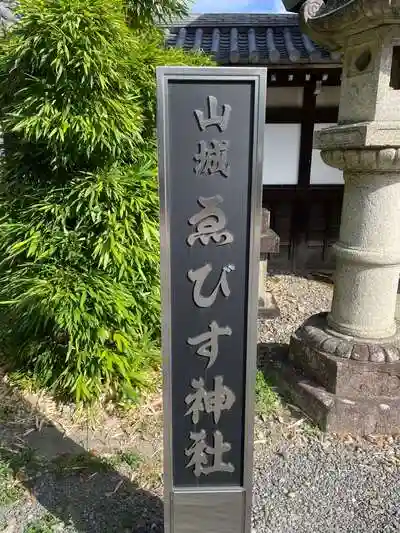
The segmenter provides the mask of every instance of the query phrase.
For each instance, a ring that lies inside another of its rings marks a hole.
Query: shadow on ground
[[[267,342],[269,343],[259,343],[257,353],[257,369],[262,372],[266,384],[279,395],[282,404],[290,413],[294,418],[299,418],[299,414],[307,418],[309,417],[298,407],[294,403],[294,396],[291,392],[291,384],[284,379],[285,372],[284,370],[288,363],[288,358],[289,344],[283,343]],[[315,424],[308,420],[311,425]]]
[[[14,397],[17,413],[7,417],[5,412],[0,419],[0,460],[6,461],[12,469],[16,477],[30,493],[27,503],[17,505],[21,510],[14,510],[13,518],[20,528],[25,519],[26,508],[30,507],[34,514],[38,502],[46,510],[66,525],[65,531],[77,531],[87,533],[133,532],[137,533],[158,532],[163,531],[163,508],[161,498],[141,488],[133,481],[119,472],[112,463],[97,457],[64,435],[47,419],[40,412],[36,412],[24,399],[14,393],[10,387],[9,395]],[[2,389],[8,385],[1,383]]]
[[[287,359],[288,355],[289,345],[285,343],[266,342],[268,343],[259,343],[257,348],[257,369],[263,372],[266,382],[272,387],[277,388],[279,393],[283,395],[284,391],[281,386],[279,375],[279,371],[282,365]]]

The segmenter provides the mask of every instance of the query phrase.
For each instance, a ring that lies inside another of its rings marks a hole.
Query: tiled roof
[[[225,65],[246,64],[273,65],[325,64],[341,65],[341,59],[338,53],[332,53],[321,48],[300,31],[298,15],[294,14],[209,14],[191,15],[166,27],[166,46],[181,47],[188,51],[202,50],[207,53],[212,54],[217,62]]]
[[[321,48],[311,41],[309,37],[301,32],[299,26],[299,20],[297,14],[241,14],[209,14],[191,15],[170,25],[165,26],[167,46],[180,47],[188,51],[202,50],[207,53],[212,54],[218,63],[227,65],[242,64],[277,65],[293,64],[322,65],[330,64],[340,66],[341,62],[340,55],[335,52],[331,53]],[[0,28],[5,29],[8,25],[16,20],[12,10],[16,4],[16,0],[2,0],[0,4]]]

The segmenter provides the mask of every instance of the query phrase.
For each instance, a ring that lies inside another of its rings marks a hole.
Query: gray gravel
[[[319,532],[352,533],[387,533],[400,531],[400,478],[399,474],[400,454],[400,446],[391,447],[382,452],[374,448],[362,449],[335,441],[322,444],[318,438],[314,437],[295,442],[285,448],[285,453],[279,453],[279,442],[275,453],[257,453],[254,480],[254,496],[253,521],[254,533],[315,533]]]
[[[272,444],[256,446],[254,480],[253,533],[387,533],[400,531],[400,440],[386,439],[371,439],[372,443],[362,439],[358,441],[348,438],[346,442],[312,429],[305,422],[298,425],[300,431],[288,433],[284,431]],[[288,343],[292,332],[310,315],[330,309],[332,294],[332,285],[289,275],[272,276],[267,282],[268,289],[273,292],[282,315],[274,320],[259,323],[259,339],[273,350],[275,345]],[[268,431],[269,442],[272,433],[283,426],[289,427],[296,422],[279,420]]]
[[[264,343],[288,343],[292,332],[303,323],[303,321],[313,314],[329,310],[331,305],[333,289],[332,285],[297,276],[290,274],[270,275],[266,281],[267,289],[272,292],[277,302],[280,312],[280,317],[271,320],[261,321],[258,322],[258,332],[259,342]]]
[[[160,533],[162,529],[162,500],[148,491],[142,490],[133,482],[115,470],[111,469],[104,472],[56,475],[52,473],[41,474],[35,479],[23,485],[30,490],[31,496],[16,504],[6,508],[0,508],[0,533],[7,533],[70,533]],[[28,530],[28,526],[48,514],[54,517],[54,525],[47,529]]]

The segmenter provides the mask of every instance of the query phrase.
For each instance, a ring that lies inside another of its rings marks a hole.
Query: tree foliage
[[[49,171],[67,173],[80,169],[92,169],[132,154],[140,135],[141,114],[135,87],[131,82],[129,56],[132,49],[133,40],[118,2],[109,2],[106,8],[102,0],[85,1],[77,0],[43,0],[39,1],[22,0],[19,7],[23,15],[20,22],[15,25],[1,55],[0,105],[2,116],[2,124],[8,144],[8,163],[22,173],[40,176]]]
[[[172,18],[176,17],[179,18],[187,14],[188,10],[187,2],[184,0],[126,0],[125,7],[127,14],[127,21],[130,26],[138,28],[142,28],[145,26],[153,27],[154,21],[163,22],[170,22]]]
[[[20,0],[21,19],[2,44],[0,63],[0,118],[5,140],[5,151],[0,179],[0,298],[7,311],[13,360],[24,373],[30,372],[39,383],[54,390],[56,394],[78,401],[90,401],[106,396],[133,398],[147,383],[148,370],[157,363],[159,336],[159,276],[158,199],[154,140],[155,114],[155,67],[164,64],[206,64],[206,57],[163,49],[162,34],[149,25],[149,11],[141,10],[135,21],[145,24],[145,28],[129,28],[126,22],[126,3],[114,0]],[[153,9],[158,2],[132,2]]]
[[[154,28],[147,28],[133,32],[134,40],[134,52],[132,56],[132,76],[135,81],[135,85],[138,90],[139,101],[143,116],[142,129],[143,138],[147,140],[155,136],[156,106],[156,67],[167,65],[172,66],[190,65],[191,66],[199,66],[214,65],[213,61],[202,53],[187,53],[181,49],[177,48],[164,49],[164,36],[162,32]]]

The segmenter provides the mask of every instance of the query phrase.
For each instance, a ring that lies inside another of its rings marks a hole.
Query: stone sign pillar
[[[343,52],[343,74],[338,125],[321,131],[316,141],[325,163],[344,170],[345,189],[339,242],[335,245],[337,267],[331,313],[311,317],[291,338],[290,359],[296,370],[302,370],[302,378],[297,372],[295,388],[298,402],[324,428],[331,431],[359,433],[397,433],[400,429],[400,329],[395,320],[396,298],[400,269],[400,0],[307,0],[302,7],[303,29],[315,40],[323,45]]]
[[[258,281],[260,246],[262,172],[267,74],[265,69],[205,67],[158,67],[157,72],[160,205],[164,427],[164,533],[251,533],[252,474],[254,405],[256,368]]]

